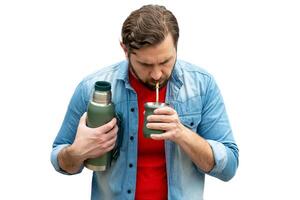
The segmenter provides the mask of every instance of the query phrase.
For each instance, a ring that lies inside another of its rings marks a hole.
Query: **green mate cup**
[[[164,132],[163,130],[159,130],[151,129],[147,128],[146,125],[148,123],[147,118],[150,115],[152,115],[155,109],[167,106],[169,104],[158,102],[148,102],[144,104],[145,111],[144,118],[143,130],[143,134],[145,138],[150,138],[150,135],[153,134],[160,134]]]

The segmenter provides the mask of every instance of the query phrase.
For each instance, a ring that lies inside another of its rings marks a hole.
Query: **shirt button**
[[[134,165],[130,163],[129,166],[129,168],[132,168],[133,166]]]
[[[192,122],[189,124],[192,126],[195,124]]]
[[[131,190],[127,190],[127,193],[130,194],[131,192]]]
[[[129,109],[132,111],[130,112],[134,112],[135,109],[133,108]]]
[[[130,140],[133,141],[134,137],[132,136],[130,136]]]

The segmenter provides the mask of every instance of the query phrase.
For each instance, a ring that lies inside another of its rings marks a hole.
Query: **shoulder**
[[[85,82],[92,82],[100,80],[109,81],[111,82],[114,79],[122,77],[126,71],[127,65],[127,61],[122,61],[112,65],[104,67],[89,75],[85,77],[82,81]]]
[[[116,85],[118,79],[122,79],[126,76],[128,72],[127,67],[127,61],[122,61],[115,64],[105,67],[102,68],[88,75],[81,80],[77,86],[73,95],[74,96],[79,97],[85,101],[88,101],[92,92],[93,91],[95,82],[100,81],[107,81],[111,83],[112,87],[112,89],[116,87],[117,83]]]
[[[107,81],[113,84],[117,79],[123,79],[127,74],[127,61],[122,61],[112,65],[104,67],[100,69],[95,72],[90,74],[82,79],[82,81],[78,84],[81,85],[83,87],[90,89],[92,89],[96,81]]]
[[[202,88],[201,89],[201,90],[205,90],[212,82],[215,82],[213,75],[207,71],[207,70],[202,67],[183,60],[177,60],[176,65],[178,75],[182,81],[184,83],[182,84],[198,87]]]
[[[206,77],[208,78],[213,76],[205,69],[201,66],[194,64],[191,63],[183,60],[177,60],[176,64],[179,70],[180,70],[183,75],[191,74],[195,74],[197,76],[201,76]]]

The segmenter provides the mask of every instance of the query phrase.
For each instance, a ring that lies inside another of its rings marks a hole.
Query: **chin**
[[[147,82],[145,83],[144,83],[148,88],[152,90],[156,90],[156,83],[152,82]],[[165,80],[167,81],[164,81],[159,84],[159,88],[164,87],[167,83],[169,81]]]
[[[148,88],[152,90],[156,90],[156,86],[151,83],[144,83],[144,85]]]

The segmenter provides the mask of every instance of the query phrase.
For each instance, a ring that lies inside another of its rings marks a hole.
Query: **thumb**
[[[85,112],[81,117],[79,123],[79,124],[84,125],[86,125],[87,112]]]

